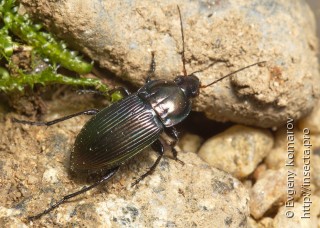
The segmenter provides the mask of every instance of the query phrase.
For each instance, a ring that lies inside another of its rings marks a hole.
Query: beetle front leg
[[[172,141],[171,141],[169,145],[171,148],[172,153],[173,155],[173,159],[178,162],[180,162],[183,166],[184,164],[185,163],[177,158],[177,154],[178,154],[175,148],[173,147],[175,147],[177,143],[179,138],[178,139],[178,134],[177,130],[173,127],[169,127],[171,128],[165,128],[165,133],[174,140]]]
[[[154,164],[151,166],[147,172],[134,181],[131,186],[132,187],[136,185],[145,178],[149,175],[151,175],[152,174],[159,163],[164,154],[164,147],[160,140],[158,138],[158,140],[154,142],[151,146],[153,150],[155,150],[159,155]]]
[[[77,196],[88,191],[97,186],[107,181],[112,177],[115,175],[119,168],[120,167],[117,167],[110,170],[99,180],[91,185],[83,187],[82,189],[73,193],[67,195],[63,197],[57,202],[51,206],[47,209],[40,213],[34,216],[30,216],[29,215],[28,220],[34,220],[38,219],[44,215],[47,214],[53,210],[58,207],[69,199]]]
[[[151,77],[154,76],[156,67],[155,57],[154,57],[155,55],[153,50],[151,53],[152,57],[149,70],[147,75],[146,82],[147,83],[151,81]]]
[[[123,87],[118,87],[113,89],[112,89],[106,92],[102,92],[97,90],[88,89],[84,89],[78,90],[76,91],[80,94],[84,94],[89,93],[98,95],[103,96],[109,95],[107,96],[112,97],[113,94],[117,92],[122,93],[120,94],[124,97],[126,97],[131,94],[128,89],[127,89]]]
[[[92,109],[88,110],[76,113],[56,119],[51,121],[45,122],[39,122],[31,121],[21,120],[14,118],[11,120],[14,122],[24,124],[40,126],[48,126],[64,121],[72,118],[77,116],[84,115],[95,115],[100,111],[97,109]]]
[[[123,87],[118,87],[113,89],[112,89],[109,91],[108,92],[109,95],[111,95],[116,92],[119,92],[125,97],[129,96],[131,94],[127,88]]]

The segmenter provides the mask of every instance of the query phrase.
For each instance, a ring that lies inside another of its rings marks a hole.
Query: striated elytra
[[[78,135],[75,141],[74,148],[71,154],[71,169],[75,171],[98,170],[110,169],[119,166],[153,143],[156,150],[162,157],[163,147],[159,139],[160,135],[166,127],[166,132],[170,131],[169,135],[177,135],[173,126],[184,120],[189,114],[191,110],[191,103],[190,99],[198,94],[199,86],[199,81],[197,77],[193,76],[180,76],[174,82],[162,80],[156,80],[150,81],[137,92],[126,97],[120,101],[108,107],[103,109],[87,122]]]

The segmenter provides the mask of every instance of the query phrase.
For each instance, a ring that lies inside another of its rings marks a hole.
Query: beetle
[[[125,88],[118,88],[126,94],[123,99],[100,111],[96,109],[92,109],[80,112],[47,122],[36,122],[14,119],[12,121],[24,124],[43,126],[49,126],[80,115],[93,115],[93,117],[85,124],[76,138],[70,158],[70,167],[72,171],[81,173],[86,171],[95,172],[106,170],[105,173],[100,180],[73,193],[65,196],[54,204],[42,212],[36,215],[28,217],[29,220],[37,219],[53,210],[66,201],[95,187],[107,181],[116,174],[120,166],[142,151],[142,150],[151,145],[152,149],[157,152],[159,156],[147,172],[134,181],[133,187],[154,171],[164,154],[164,145],[159,136],[164,132],[172,139],[170,146],[174,159],[178,161],[177,152],[174,148],[178,140],[178,134],[174,127],[188,116],[191,110],[192,104],[192,99],[198,96],[200,88],[205,88],[214,84],[238,72],[255,65],[266,62],[264,61],[255,63],[228,74],[214,81],[207,85],[201,85],[198,77],[193,73],[188,75],[185,67],[184,44],[184,36],[181,13],[177,5],[180,21],[182,41],[182,50],[181,54],[183,69],[183,75],[179,75],[172,81],[165,80],[161,79],[157,80],[150,80],[155,72],[156,65],[154,52],[152,52],[152,58],[145,85],[140,88],[137,92],[130,94]]]

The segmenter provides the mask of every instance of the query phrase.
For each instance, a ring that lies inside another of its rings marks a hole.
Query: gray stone
[[[207,140],[201,147],[198,154],[202,159],[212,166],[230,173],[236,177],[243,178],[252,173],[260,162],[265,158],[270,151],[273,145],[273,138],[271,134],[268,130],[252,128],[239,125],[235,125],[227,130]]]
[[[145,81],[151,57],[150,51],[155,50],[157,65],[157,78],[172,79],[181,72],[182,66],[180,53],[182,49],[179,18],[176,5],[180,5],[186,40],[186,66],[189,73],[202,69],[216,61],[220,62],[206,70],[197,74],[204,85],[226,74],[253,63],[266,60],[267,64],[263,67],[256,66],[241,72],[234,76],[206,89],[202,89],[199,97],[194,101],[194,110],[205,112],[208,117],[220,121],[230,121],[264,127],[278,126],[285,122],[287,117],[299,118],[310,112],[320,92],[320,80],[316,55],[317,43],[315,32],[315,19],[310,9],[304,1],[270,0],[266,1],[254,0],[204,2],[198,1],[167,0],[163,1],[100,1],[96,0],[88,1],[69,0],[55,1],[40,0],[38,1],[20,0],[26,7],[27,11],[43,21],[53,32],[81,50],[101,65],[122,78],[140,87]]]

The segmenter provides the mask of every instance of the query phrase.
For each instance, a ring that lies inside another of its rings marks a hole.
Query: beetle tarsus
[[[156,151],[159,155],[155,162],[149,169],[146,173],[142,175],[132,183],[131,187],[134,187],[136,185],[145,178],[153,173],[155,169],[159,163],[164,154],[164,147],[160,140],[158,139],[151,145],[152,149]]]
[[[173,159],[177,162],[178,162],[182,165],[185,165],[185,163],[177,157],[178,152],[176,150],[174,147],[171,147],[171,150],[173,155]]]
[[[95,115],[100,111],[97,109],[92,109],[88,110],[76,113],[53,120],[52,121],[44,122],[29,121],[16,119],[17,118],[12,118],[12,122],[13,122],[30,125],[43,126],[50,126],[55,124],[72,118],[77,116],[84,115]]]
[[[103,183],[107,181],[112,177],[113,177],[118,170],[119,168],[119,166],[110,170],[99,180],[91,185],[83,187],[82,189],[73,193],[67,195],[63,197],[58,201],[47,209],[40,213],[34,216],[30,216],[26,218],[30,221],[40,219],[43,215],[47,214],[64,203],[69,199],[77,196],[90,190]]]

